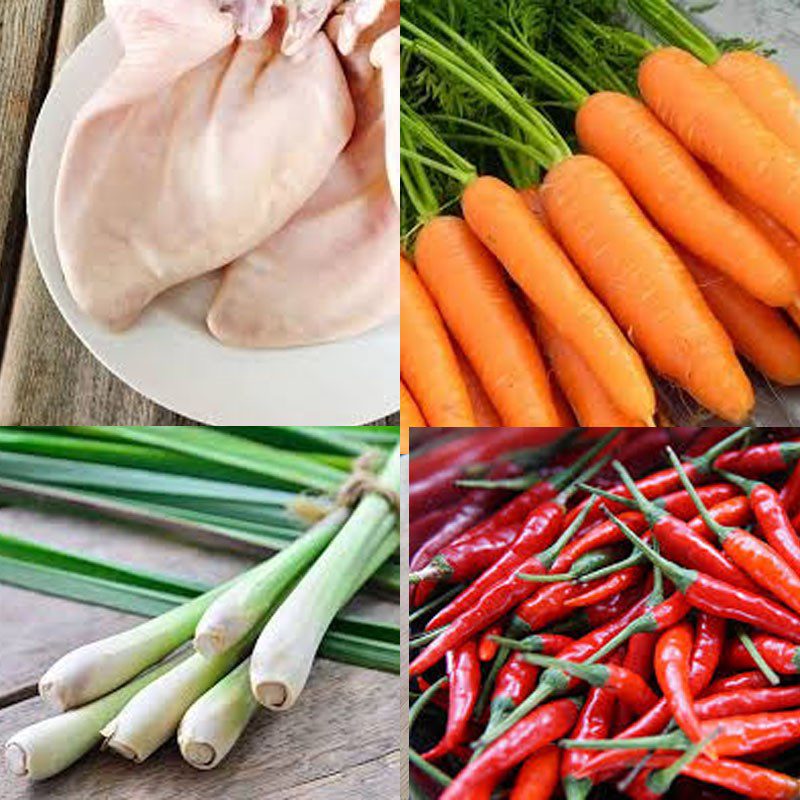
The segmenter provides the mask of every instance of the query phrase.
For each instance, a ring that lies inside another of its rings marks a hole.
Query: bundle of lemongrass
[[[399,450],[395,446],[376,475],[359,464],[352,480],[339,485],[338,501],[332,501],[328,513],[307,532],[296,536],[280,553],[234,579],[125,632],[85,645],[59,659],[39,681],[41,698],[64,713],[35,724],[12,736],[6,745],[6,764],[12,773],[43,780],[65,769],[98,743],[140,763],[176,733],[183,757],[194,766],[205,770],[218,765],[239,738],[260,703],[273,711],[291,708],[301,693],[323,639],[339,611],[396,551],[399,544]],[[362,657],[348,660],[370,665],[369,641],[341,634],[345,648],[364,646]]]

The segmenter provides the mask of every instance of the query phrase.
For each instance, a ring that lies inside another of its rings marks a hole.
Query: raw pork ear
[[[356,335],[378,325],[399,312],[399,278],[397,264],[399,245],[399,215],[387,180],[384,152],[385,127],[380,73],[370,64],[370,54],[376,38],[386,30],[386,20],[367,31],[344,62],[358,117],[353,138],[317,194],[285,228],[227,269],[208,317],[209,329],[225,344],[247,347],[281,347],[335,340]],[[343,17],[337,16],[329,29],[334,41]],[[388,23],[398,24],[390,14]],[[390,4],[399,12],[399,4]]]
[[[296,58],[278,52],[282,31],[278,25],[259,41],[236,41],[233,15],[221,12],[217,0],[108,0],[108,9],[124,44],[125,56],[107,84],[83,107],[68,136],[56,193],[56,238],[67,283],[78,304],[88,313],[116,330],[130,325],[149,302],[166,288],[226,265],[281,228],[319,188],[351,135],[355,115],[345,76],[329,40],[320,32]]]

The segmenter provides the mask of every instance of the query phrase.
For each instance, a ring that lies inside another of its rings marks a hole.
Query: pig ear
[[[291,56],[300,52],[323,27],[335,8],[338,4],[338,0],[285,0],[284,3],[287,9],[288,15],[287,28],[283,40],[281,49],[284,54]]]
[[[232,15],[237,35],[241,38],[247,40],[256,40],[261,38],[272,26],[274,19],[274,8],[284,5],[284,0],[217,0],[221,11],[227,12]]]
[[[338,16],[339,22],[336,32],[336,40],[337,48],[343,56],[347,56],[352,54],[358,45],[363,34],[368,31],[373,38],[379,36],[386,31],[399,24],[400,8],[400,0],[348,0],[338,8]]]

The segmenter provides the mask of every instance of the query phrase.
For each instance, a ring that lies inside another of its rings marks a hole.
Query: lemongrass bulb
[[[15,775],[27,777],[32,780],[42,780],[57,774],[71,765],[102,740],[101,729],[139,692],[178,663],[178,659],[173,659],[150,670],[136,679],[113,692],[84,706],[30,725],[10,738],[5,746],[5,761],[8,770]]]
[[[140,764],[174,734],[183,716],[191,705],[234,667],[238,660],[244,656],[245,645],[229,650],[225,655],[208,659],[196,653],[149,685],[135,696],[100,732],[105,739],[104,746]],[[251,644],[252,637],[245,644]]]
[[[259,705],[250,689],[248,658],[195,702],[184,715],[178,731],[178,742],[182,755],[187,762],[198,769],[211,769],[217,766],[231,750],[243,732]]]
[[[41,677],[38,691],[48,705],[61,710],[77,707],[104,695],[122,685],[148,667],[153,665],[191,638],[198,621],[206,609],[225,587],[219,587],[144,623],[121,633],[82,646],[62,657]]]
[[[292,707],[306,684],[313,661],[323,637],[333,618],[351,597],[363,576],[364,567],[380,553],[396,526],[396,514],[386,498],[375,493],[370,493],[361,499],[351,517],[330,545],[309,570],[269,620],[258,639],[251,658],[251,689],[261,704],[273,710],[285,710]],[[381,482],[390,491],[399,491],[399,447],[387,462],[381,474]]]
[[[224,652],[242,640],[280,598],[285,591],[324,549],[342,527],[350,512],[339,507],[282,552],[250,571],[216,599],[205,612],[195,628],[194,648],[208,658]]]

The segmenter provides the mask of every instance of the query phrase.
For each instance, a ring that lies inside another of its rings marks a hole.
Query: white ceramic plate
[[[204,320],[216,279],[211,276],[171,290],[154,303],[134,327],[123,334],[110,333],[80,311],[67,289],[59,262],[54,235],[54,193],[61,156],[70,125],[78,110],[111,72],[122,53],[111,24],[104,22],[81,44],[58,75],[42,109],[33,138],[28,165],[27,188],[29,225],[35,253],[45,282],[62,315],[94,356],[120,379],[156,403],[200,422],[217,425],[257,425],[304,424],[351,425],[365,423],[395,412],[399,406],[399,319],[359,337],[326,345],[280,350],[241,350],[224,347],[207,332]]]

